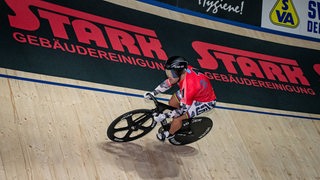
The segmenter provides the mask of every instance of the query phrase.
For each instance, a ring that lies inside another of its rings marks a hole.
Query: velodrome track
[[[115,143],[105,138],[105,130],[114,118],[129,110],[152,107],[152,103],[146,102],[142,97],[143,91],[43,75],[0,68],[0,100],[1,104],[0,113],[0,179],[177,179],[320,179],[320,144],[320,115],[251,107],[222,103],[218,103],[218,107],[208,115],[214,122],[214,130],[201,141],[185,146],[173,146],[168,143],[163,144],[157,141],[155,137],[156,130],[138,140],[128,143]],[[279,36],[232,26],[193,17],[134,1],[120,1],[117,4],[171,19],[227,32],[283,44],[320,50],[320,43]],[[160,96],[165,100],[169,96]]]

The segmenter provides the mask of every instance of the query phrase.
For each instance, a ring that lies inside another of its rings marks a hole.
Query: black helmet
[[[167,77],[180,78],[181,74],[183,73],[186,68],[187,70],[188,62],[183,57],[179,56],[172,56],[166,61],[165,65],[165,69]]]
[[[180,71],[187,68],[188,64],[189,63],[185,60],[186,59],[180,56],[173,56],[171,57],[166,61],[165,65],[165,69]]]

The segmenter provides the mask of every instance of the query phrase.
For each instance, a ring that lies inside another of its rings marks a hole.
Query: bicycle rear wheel
[[[138,109],[126,113],[120,116],[113,121],[109,126],[107,130],[107,135],[110,140],[117,142],[123,142],[132,141],[137,139],[140,138],[148,133],[155,127],[156,123],[157,122],[153,121],[152,111],[147,109]]]
[[[169,139],[169,142],[174,145],[184,145],[192,143],[199,140],[200,139],[207,135],[211,130],[213,126],[213,123],[211,119],[206,117],[196,117],[189,119],[186,121],[184,121],[181,129],[175,133],[175,135],[173,138]]]

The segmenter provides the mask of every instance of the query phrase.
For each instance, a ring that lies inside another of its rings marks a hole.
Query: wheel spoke
[[[139,126],[139,129],[143,131],[149,130],[150,127],[142,126],[143,125]]]
[[[124,137],[123,138],[125,139],[130,138],[130,134],[131,135],[133,131],[131,129],[129,130],[128,131]]]
[[[130,116],[124,119],[127,121],[128,124],[128,127],[130,127],[134,125],[134,120],[133,122],[132,116]]]
[[[134,121],[140,124],[142,124],[146,121],[145,120],[149,119],[150,115],[146,114],[143,114]]]
[[[136,124],[137,122],[136,127],[137,125],[139,130],[141,126],[142,127],[145,122],[150,119],[151,115],[144,115],[144,117],[140,116],[138,121],[136,121]]]
[[[128,125],[127,127],[115,128],[113,129],[117,132],[122,131],[124,131],[130,130],[130,127]]]
[[[131,130],[129,129],[134,125],[134,121],[132,120],[132,116],[130,116],[123,119],[124,120],[127,122],[127,126],[123,127],[115,128],[114,129],[116,132],[121,131]]]

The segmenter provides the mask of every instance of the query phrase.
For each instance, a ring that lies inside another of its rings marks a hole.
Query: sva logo
[[[270,19],[273,24],[287,27],[291,28],[295,28],[298,26],[299,22],[299,18],[294,6],[292,0],[277,0],[277,1],[270,13]]]

